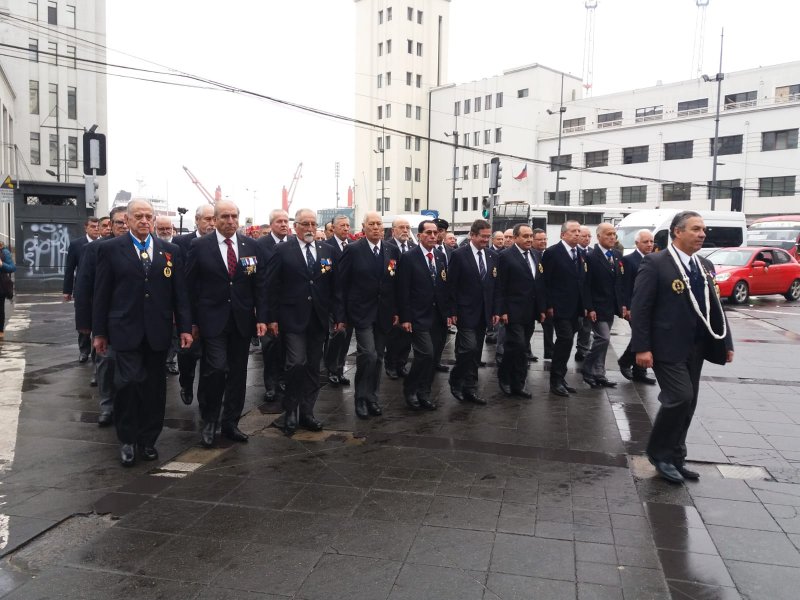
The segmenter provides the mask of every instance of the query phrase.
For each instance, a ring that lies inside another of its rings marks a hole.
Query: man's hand
[[[593,321],[593,323],[597,321],[597,315],[596,311],[587,311],[587,316],[592,323]]]
[[[398,325],[399,323],[399,316],[397,315],[393,315],[392,320],[392,325],[393,327]]]
[[[272,322],[267,325],[267,331],[270,336],[274,337],[278,337],[279,333],[279,329],[278,324],[277,322]]]
[[[448,325],[452,325],[457,326],[457,315],[456,317],[455,315],[451,317],[450,316]]]
[[[726,362],[729,363],[733,361],[734,355],[734,351],[732,350],[728,351],[727,350],[726,358]]]
[[[260,322],[256,324],[257,337],[262,337],[266,335],[267,331],[267,325],[264,323]]]
[[[345,331],[346,327],[347,327],[346,323],[342,322],[340,322],[335,324],[334,329],[334,334],[339,333]]]
[[[412,326],[411,322],[404,322],[401,324],[401,328],[405,331],[409,333],[412,333]]]
[[[492,326],[495,327],[501,322],[501,317],[498,315],[492,315],[491,322],[492,322]],[[507,315],[506,317],[506,322],[507,320]]]
[[[622,309],[622,318],[626,320],[630,320],[631,316],[631,314],[627,307],[623,306]]]
[[[63,294],[63,300],[66,302],[68,302],[72,300],[72,295],[70,294]]]
[[[540,323],[544,323],[544,322],[547,318],[547,317],[546,313],[540,313],[540,320],[539,318]]]
[[[200,331],[198,326],[196,325],[192,325],[191,331],[191,335],[194,341],[200,338]]]
[[[653,367],[653,357],[652,352],[640,352],[636,353],[636,364],[640,367],[645,369]]]
[[[93,340],[93,346],[95,350],[99,354],[104,355],[107,353],[108,345],[107,339],[103,336],[95,336]]]
[[[551,319],[554,318],[554,310],[553,308],[549,308],[547,309],[546,310],[546,317]]]
[[[180,333],[180,348],[185,349],[190,348],[194,340],[192,334],[186,333]]]

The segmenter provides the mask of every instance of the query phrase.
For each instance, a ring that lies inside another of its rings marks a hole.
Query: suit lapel
[[[512,246],[512,248],[506,251],[513,252],[517,255],[519,263],[522,266],[525,273],[526,277],[530,278],[534,278],[531,268],[530,263],[526,263],[525,259],[523,254],[519,252],[518,248],[516,246]],[[533,260],[533,256],[529,253],[530,260]]]
[[[127,244],[122,245],[123,255],[126,256],[136,267],[138,272],[143,276],[145,274],[141,258],[137,257],[138,250],[135,246],[129,234],[124,234],[127,235]]]

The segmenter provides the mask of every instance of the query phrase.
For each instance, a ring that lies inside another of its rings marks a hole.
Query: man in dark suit
[[[504,357],[498,368],[498,378],[500,387],[504,394],[529,398],[533,395],[526,388],[528,361],[526,354],[533,331],[535,320],[544,320],[544,312],[542,286],[542,278],[531,250],[534,236],[532,228],[525,224],[517,224],[513,229],[514,245],[499,255],[497,294],[498,311],[505,330]]]
[[[451,304],[454,310],[451,321],[458,327],[455,344],[456,361],[449,378],[451,394],[459,401],[485,405],[487,401],[478,395],[478,371],[482,353],[485,333],[488,326],[496,325],[499,319],[495,304],[495,286],[497,277],[498,257],[494,251],[487,249],[491,236],[491,226],[487,220],[479,219],[472,223],[470,230],[470,244],[452,252],[447,271],[447,282],[451,295]]]
[[[350,386],[350,380],[343,373],[345,363],[352,336],[353,329],[349,321],[344,329],[336,329],[335,315],[330,315],[329,336],[324,357],[325,366],[328,372],[328,381],[334,385]],[[333,248],[334,263],[338,263],[341,259],[343,251],[350,242],[349,236],[350,232],[350,221],[346,215],[336,215],[333,219],[333,227],[334,235],[324,242]]]
[[[447,282],[447,269],[445,256],[435,249],[437,232],[435,221],[425,220],[418,225],[418,238],[421,245],[401,256],[398,268],[397,299],[400,322],[403,329],[411,335],[414,354],[412,366],[404,381],[403,391],[407,405],[413,410],[425,409],[434,411],[438,406],[430,399],[430,394],[436,358],[440,354],[445,342],[447,328],[451,323],[452,310]]]
[[[277,246],[268,264],[268,319],[270,335],[282,335],[285,351],[286,393],[283,405],[285,410],[283,429],[289,435],[294,433],[298,425],[312,431],[322,430],[323,424],[314,416],[314,408],[319,392],[319,366],[334,295],[334,281],[337,265],[334,260],[332,248],[328,244],[314,240],[317,226],[315,212],[310,209],[299,209],[295,216],[295,237]]]
[[[189,348],[179,349],[177,358],[179,375],[180,397],[184,404],[190,405],[194,397],[194,386],[196,366],[202,357],[202,339],[197,337]],[[174,237],[173,242],[181,249],[184,265],[188,264],[187,258],[192,241],[203,236],[215,231],[216,223],[214,206],[207,204],[197,207],[195,214],[195,230],[191,232]],[[201,403],[202,388],[198,385],[198,403]]]
[[[437,227],[436,244],[435,248],[444,256],[446,265],[448,265],[454,249],[444,243],[449,227],[449,222],[442,218],[437,218],[433,220]],[[449,326],[445,332],[445,337],[444,342],[439,349],[434,359],[434,370],[438,372],[446,373],[450,370],[448,366],[444,365],[441,361],[441,357],[444,346],[447,342],[447,336],[450,332]]]
[[[575,221],[568,221],[561,225],[561,240],[544,252],[540,265],[545,291],[546,316],[552,319],[556,336],[550,373],[550,392],[560,396],[567,396],[572,393],[577,390],[566,383],[567,363],[571,353],[574,337],[578,327],[578,318],[585,315],[585,277],[587,270],[585,259],[577,249],[580,232],[580,224]]]
[[[590,349],[583,362],[582,371],[584,380],[591,388],[616,387],[617,383],[609,380],[606,376],[605,361],[610,339],[610,332],[615,316],[628,318],[628,307],[624,302],[622,255],[614,248],[617,238],[615,227],[609,223],[602,223],[597,227],[596,234],[597,242],[592,250],[588,252],[586,258],[588,266],[587,279],[587,321],[591,322],[594,335]]]
[[[712,262],[694,255],[702,246],[706,235],[702,217],[694,211],[683,211],[675,216],[670,226],[671,245],[664,251],[647,255],[642,261],[636,279],[631,312],[632,335],[631,350],[636,353],[636,362],[642,368],[653,368],[661,389],[659,399],[661,406],[654,422],[647,448],[647,455],[661,477],[678,484],[686,479],[697,479],[699,474],[686,468],[686,438],[697,403],[700,377],[704,359],[719,365],[731,362],[734,354],[731,334],[715,284]]]
[[[624,304],[631,309],[633,293],[635,281],[642,259],[653,251],[654,245],[653,233],[648,229],[641,229],[636,235],[634,240],[636,249],[622,259],[624,271],[623,280]],[[618,362],[621,373],[626,379],[651,385],[655,384],[656,380],[648,375],[647,369],[643,369],[636,364],[634,354],[631,350],[630,341]]]
[[[99,219],[95,217],[89,217],[84,224],[84,235],[71,241],[68,249],[62,290],[64,302],[72,301],[77,272],[80,261],[85,248],[99,237]],[[78,332],[79,362],[83,363],[87,362],[91,351],[91,336]]]
[[[263,367],[263,380],[265,389],[264,398],[268,403],[276,399],[281,400],[285,389],[285,375],[284,371],[285,355],[282,336],[267,335],[261,338],[261,343]],[[279,208],[271,211],[269,217],[270,221],[269,232],[261,237],[257,242],[262,252],[264,261],[267,265],[277,245],[285,243],[290,238],[289,219],[288,213]]]
[[[163,426],[166,395],[165,357],[171,343],[173,322],[177,324],[182,348],[191,345],[191,326],[190,311],[184,283],[180,252],[177,246],[162,241],[150,235],[154,220],[153,206],[145,200],[133,200],[128,204],[126,217],[130,233],[102,243],[98,247],[97,268],[93,304],[94,347],[99,354],[105,354],[109,342],[115,346],[115,372],[114,419],[120,444],[120,459],[124,467],[134,465],[137,453],[145,461],[159,458],[155,445]]]
[[[265,266],[255,240],[236,234],[239,224],[239,209],[233,202],[218,201],[214,207],[216,226],[215,232],[192,241],[188,256],[186,274],[192,309],[192,335],[194,339],[202,338],[203,356],[201,367],[202,395],[198,397],[203,425],[200,442],[206,447],[213,446],[218,418],[223,436],[233,441],[246,442],[249,437],[237,427],[245,401],[247,367],[250,340],[255,332],[259,337],[266,333],[266,291]]]
[[[396,307],[396,274],[401,252],[394,246],[382,241],[383,231],[381,215],[376,212],[366,212],[362,225],[365,237],[346,246],[337,267],[335,313],[336,329],[341,332],[347,324],[355,330],[357,346],[355,385],[355,412],[357,417],[364,419],[370,415],[379,416],[382,412],[377,393],[380,380],[386,337],[392,326],[399,322]]]
[[[592,344],[592,323],[590,319],[580,316],[578,320],[578,329],[576,339],[576,346],[575,361],[579,362],[583,361]],[[592,236],[589,226],[582,225],[580,229],[580,235],[577,248],[579,254],[581,254],[585,259],[592,250],[591,243]]]
[[[537,271],[543,255],[547,247],[547,234],[545,230],[537,228],[533,230],[533,242],[531,250],[531,254]],[[551,361],[554,345],[554,330],[551,318],[545,318],[544,322],[541,323],[544,358]]]
[[[411,350],[411,336],[398,325],[391,328],[387,338],[384,364],[387,376],[393,380],[399,377],[404,377],[409,373],[406,366]],[[392,237],[386,243],[397,247],[401,255],[417,247],[410,235],[410,225],[407,219],[402,217],[398,217],[392,221]]]

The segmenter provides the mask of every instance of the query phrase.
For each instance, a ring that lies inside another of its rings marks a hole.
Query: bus
[[[758,219],[752,222],[747,230],[747,246],[766,246],[782,248],[798,259],[798,246],[800,242],[800,215],[778,215]]]

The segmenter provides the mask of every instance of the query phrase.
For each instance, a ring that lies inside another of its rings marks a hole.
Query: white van
[[[397,218],[402,218],[407,220],[410,225],[411,234],[410,239],[416,244],[418,244],[417,235],[419,225],[422,221],[433,220],[433,217],[416,214],[401,214],[391,215],[387,214],[382,216],[382,220],[384,229],[384,239],[389,239],[392,235],[392,222]]]
[[[618,238],[625,250],[625,254],[632,252],[635,248],[634,240],[637,232],[642,229],[648,229],[653,233],[656,248],[662,250],[666,248],[669,238],[669,227],[675,215],[683,211],[676,209],[646,209],[629,214],[620,221],[617,230]],[[745,243],[747,229],[745,215],[740,212],[698,210],[698,213],[703,217],[706,228],[706,238],[704,242],[704,247],[736,247],[741,246]]]

